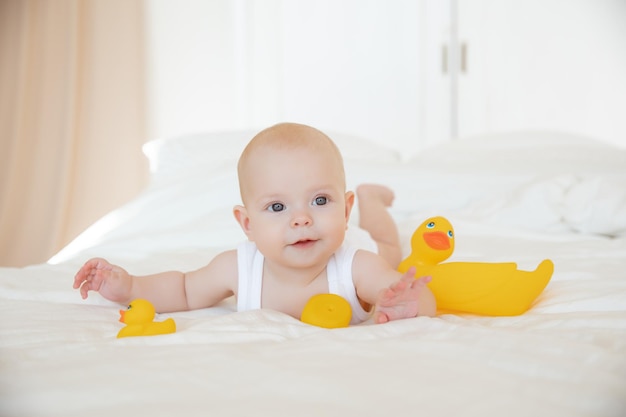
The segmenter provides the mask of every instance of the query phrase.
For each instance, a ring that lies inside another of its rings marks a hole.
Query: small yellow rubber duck
[[[329,329],[348,327],[352,316],[352,311],[349,302],[339,295],[333,294],[317,294],[309,299],[303,310],[301,317],[301,321],[308,324]]]
[[[517,264],[512,262],[508,263],[458,262],[440,263],[450,257],[454,249],[454,231],[451,224],[446,218],[438,216],[426,220],[415,231],[411,240],[411,254],[399,264],[398,270],[404,274],[411,266],[416,266],[416,277],[431,276],[432,280],[428,285],[436,298],[438,310],[460,312],[496,316],[510,316],[522,314],[528,310],[533,302],[544,289],[552,277],[554,266],[549,259],[543,260],[534,271],[517,270]]]
[[[148,301],[144,299],[136,299],[131,302],[126,310],[120,310],[120,317],[119,321],[127,325],[118,332],[117,338],[136,336],[148,336],[172,333],[176,332],[176,325],[173,319],[169,318],[162,322],[154,322],[155,312],[154,306]]]

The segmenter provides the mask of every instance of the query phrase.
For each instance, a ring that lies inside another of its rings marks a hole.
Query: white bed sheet
[[[329,330],[312,327],[283,314],[267,310],[237,313],[232,298],[212,309],[159,315],[176,319],[177,333],[154,337],[117,339],[119,307],[94,294],[84,302],[71,286],[74,272],[90,256],[103,256],[137,274],[169,269],[193,269],[244,238],[231,216],[231,207],[238,202],[234,165],[239,152],[254,132],[232,132],[156,141],[145,146],[153,169],[152,183],[141,196],[100,220],[47,263],[20,269],[0,268],[0,416],[105,416],[130,414],[145,416],[408,415],[451,416],[626,416],[626,151],[586,139],[546,132],[526,132],[469,139],[430,149],[407,161],[393,151],[345,135],[333,134],[344,154],[350,187],[369,180],[391,185],[398,196],[392,212],[399,225],[406,254],[412,230],[429,215],[446,215],[454,224],[458,243],[451,260],[512,261],[529,270],[545,257],[555,261],[554,278],[526,314],[515,317],[487,317],[448,314],[375,325],[370,322],[344,329]]]

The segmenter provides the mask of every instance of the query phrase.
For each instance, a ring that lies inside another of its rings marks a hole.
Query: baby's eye
[[[280,203],[272,203],[268,208],[269,211],[274,212],[280,212],[284,210],[285,208],[284,204]]]
[[[435,226],[435,222],[430,222],[427,224],[427,228],[433,228]]]
[[[323,205],[327,204],[328,200],[327,197],[323,196],[319,196],[315,198],[314,203],[316,205]]]

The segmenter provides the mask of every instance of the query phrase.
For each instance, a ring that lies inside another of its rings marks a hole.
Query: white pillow
[[[480,222],[548,232],[605,234],[613,236],[626,233],[626,150],[607,143],[565,133],[527,131],[484,135],[458,140],[420,152],[409,162],[442,177],[434,183],[444,184],[447,197],[438,200],[444,210],[454,202],[468,202],[465,207],[459,204],[454,207],[467,216]],[[427,190],[428,184],[420,186],[416,182],[416,187]],[[416,188],[415,194],[422,192]]]
[[[524,174],[528,176],[543,176],[567,173],[593,172],[597,173],[614,172],[622,172],[626,164],[626,151],[611,144],[582,136],[559,132],[541,131],[522,131],[518,132],[495,133],[459,139],[421,151],[411,161],[434,170],[459,173],[494,173],[498,175],[509,174]]]
[[[199,133],[169,138],[152,140],[143,146],[143,151],[150,163],[152,186],[156,183],[166,182],[184,175],[209,175],[213,172],[223,172],[224,168],[235,169],[238,158],[247,144],[260,130],[238,130],[232,131]],[[371,161],[377,163],[395,163],[400,161],[400,155],[394,150],[380,145],[363,138],[347,134],[329,131],[325,132],[337,145],[341,152],[346,163],[355,161],[362,162]]]
[[[239,131],[204,133],[200,133],[168,138],[152,140],[143,145],[143,151],[149,160],[152,186],[173,181],[180,177],[203,173],[205,175],[214,172],[221,172],[225,169],[235,169],[238,157],[250,139],[255,135],[254,131]]]
[[[582,178],[573,186],[569,189],[563,203],[563,220],[575,231],[587,234],[597,234],[611,236],[621,236],[626,235],[626,172],[624,175],[598,176]]]

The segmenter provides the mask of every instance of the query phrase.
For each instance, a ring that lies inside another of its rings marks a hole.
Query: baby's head
[[[249,239],[255,242],[266,258],[285,263],[304,253],[304,249],[319,248],[322,257],[331,255],[343,242],[348,219],[354,200],[354,194],[346,191],[346,182],[341,154],[331,139],[319,130],[302,124],[284,123],[265,129],[254,137],[243,151],[238,164],[239,185],[243,206],[235,207],[235,216]],[[284,256],[279,251],[285,248],[290,255]]]
[[[263,165],[267,162],[267,156],[272,154],[284,156],[285,160],[297,158],[299,153],[304,152],[308,155],[318,154],[323,157],[324,163],[330,171],[336,174],[335,178],[345,190],[345,176],[342,157],[340,151],[331,139],[321,131],[307,125],[292,123],[281,123],[268,128],[257,134],[248,144],[240,156],[238,167],[239,184],[242,201],[246,204],[246,198],[259,169],[263,169]],[[306,163],[308,158],[303,158],[297,163]]]

